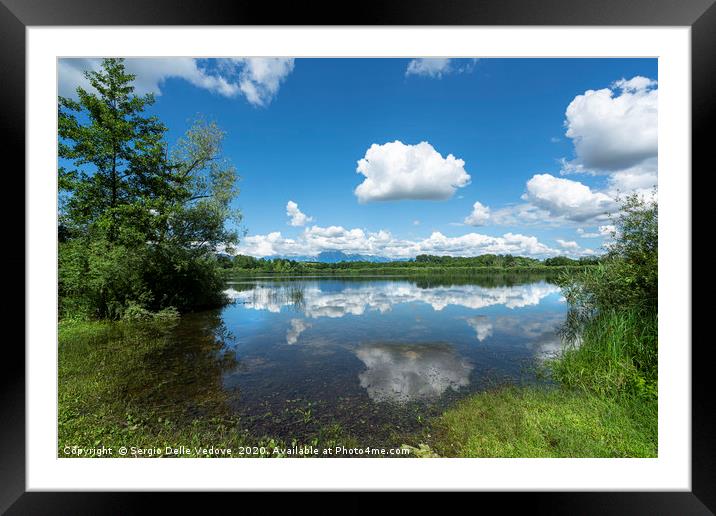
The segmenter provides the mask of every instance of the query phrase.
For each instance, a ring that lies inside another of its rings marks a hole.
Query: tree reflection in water
[[[117,377],[116,394],[136,405],[150,404],[158,413],[166,416],[191,418],[209,414],[216,415],[228,413],[230,401],[238,397],[238,390],[228,390],[223,387],[223,377],[226,372],[236,369],[238,364],[234,350],[225,345],[231,338],[218,311],[183,316],[181,323],[166,327],[149,324],[135,327],[133,338],[142,341],[144,352],[128,354]]]

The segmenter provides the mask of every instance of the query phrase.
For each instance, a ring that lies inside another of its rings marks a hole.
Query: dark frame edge
[[[364,0],[351,4],[349,10],[337,2],[307,1],[284,2],[278,9],[278,4],[245,0],[157,0],[118,3],[112,0],[2,0],[25,25],[55,26],[60,25],[168,25],[172,26],[191,25],[337,25],[342,26],[365,25],[583,25],[646,26],[650,25],[691,26],[709,7],[714,0],[601,0],[597,1],[545,0],[539,2],[520,0],[413,0],[408,4],[399,0]]]
[[[3,92],[0,98],[0,132],[5,148],[16,152],[21,149],[19,159],[7,168],[6,180],[14,183],[10,188],[15,192],[14,199],[25,199],[25,60],[26,54],[25,25],[4,4],[0,3],[0,68],[3,78]],[[3,445],[0,467],[0,513],[4,512],[25,490],[26,483],[25,446],[25,346],[19,346],[19,339],[7,338],[4,350],[7,354],[3,361],[3,373],[0,379],[0,441]],[[14,242],[8,261],[9,270],[25,271],[21,279],[19,274],[12,275],[18,283],[16,298],[3,302],[3,310],[11,321],[24,321],[25,315],[24,279],[27,273],[25,259],[25,209],[23,204],[23,224],[18,223],[17,206],[9,203],[3,209],[4,220],[11,221],[7,226],[10,232],[8,240]],[[24,322],[19,333],[24,343]]]
[[[695,217],[693,206],[702,205],[703,199],[693,194],[704,195],[703,191],[693,190],[694,169],[704,171],[714,167],[710,156],[713,145],[711,135],[716,112],[716,99],[714,95],[714,86],[716,82],[716,2],[692,24],[691,37],[692,110],[692,237],[705,228],[693,225],[703,217]],[[707,346],[694,346],[694,326],[696,307],[692,290],[692,454],[692,492],[707,507],[716,514],[716,429],[713,416],[716,412],[716,403],[712,394],[709,379],[712,374],[708,367],[710,363]],[[692,243],[692,271],[703,257],[693,252]]]
[[[620,513],[645,514],[649,513],[716,514],[716,426],[713,421],[716,406],[708,384],[710,362],[705,347],[692,347],[692,492],[676,492],[610,493],[606,498],[603,493],[524,493],[514,497],[540,512],[566,514],[579,509],[586,514]],[[3,374],[0,380],[0,442],[5,443],[0,464],[0,513],[17,514],[51,513],[61,503],[73,513],[103,513],[103,509],[138,511],[147,504],[148,493],[26,493],[25,434],[25,348],[8,346]],[[688,13],[673,18],[673,5],[658,17],[660,21],[652,23],[646,18],[639,24],[628,18],[617,24],[692,25],[692,169],[706,170],[712,163],[709,151],[713,145],[708,136],[716,110],[716,99],[712,93],[716,78],[716,3],[712,0],[698,0],[699,8],[692,4]],[[0,99],[1,129],[7,149],[25,149],[25,106],[26,24],[49,24],[37,7],[44,2],[28,1],[29,11],[13,0],[1,0],[0,5],[0,68],[3,72],[4,91]],[[25,224],[12,228],[11,242],[22,242],[21,251],[13,254],[8,263],[16,270],[22,268],[27,275],[25,257]],[[180,493],[161,494],[163,506],[185,504],[187,495]],[[21,303],[15,298],[3,307],[15,310],[19,319],[20,311],[25,309],[24,289]],[[25,197],[25,178],[16,173],[14,188]],[[246,23],[257,14],[245,9],[238,9],[240,22]],[[469,24],[488,20],[474,14],[456,23]],[[74,24],[97,24],[97,12],[87,20],[77,19]],[[110,24],[109,18],[114,15],[110,8],[99,23]],[[19,159],[19,169],[25,170],[25,152]],[[63,25],[65,20],[61,16],[50,24]],[[10,208],[5,208],[6,220],[12,220]],[[589,24],[602,24],[597,16]],[[422,24],[429,13],[422,11]],[[134,9],[134,17],[145,15]],[[521,16],[515,16],[514,24],[519,24]],[[485,497],[498,497],[493,493],[484,493]],[[551,12],[555,16],[557,0]],[[7,7],[7,3],[14,4],[12,10]],[[561,24],[571,24],[563,18]],[[72,10],[66,15],[76,16]],[[408,19],[404,24],[416,23]],[[465,6],[461,0],[456,6]],[[169,3],[161,0],[157,4]]]

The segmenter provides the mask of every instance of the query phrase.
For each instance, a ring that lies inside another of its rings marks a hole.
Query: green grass
[[[483,393],[467,398],[445,413],[434,425],[429,443],[432,449],[441,456],[456,457],[657,457],[657,439],[656,428],[657,400],[642,402],[635,400],[625,401],[567,389],[507,388],[500,390]]]
[[[634,309],[606,311],[589,320],[581,329],[580,343],[567,348],[561,357],[547,364],[558,387],[550,388],[510,388],[473,395],[446,412],[435,422],[429,444],[439,455],[465,457],[656,457],[658,440],[657,359],[657,319],[655,314],[640,312]]]
[[[136,380],[133,373],[148,355],[159,352],[165,344],[161,331],[149,326],[141,329],[137,324],[103,321],[62,321],[59,326],[59,349],[58,400],[59,416],[58,455],[62,457],[66,446],[88,448],[103,446],[114,449],[110,456],[119,456],[119,446],[159,447],[211,443],[218,445],[243,444],[245,440],[237,428],[228,421],[194,422],[190,425],[181,425],[165,414],[152,414],[141,404],[141,396],[136,401],[126,393]]]
[[[564,385],[596,393],[601,395],[634,396],[641,398],[657,398],[658,343],[657,345],[658,323],[656,314],[635,309],[607,310],[592,319],[581,329],[581,344],[567,348],[561,358],[552,364],[554,377]]]

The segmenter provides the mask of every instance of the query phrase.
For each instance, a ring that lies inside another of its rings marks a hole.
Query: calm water
[[[228,281],[227,293],[234,302],[221,310],[184,317],[174,336],[178,357],[161,357],[163,376],[177,361],[204,371],[188,375],[183,382],[192,385],[190,398],[176,401],[196,403],[194,414],[212,410],[193,400],[209,399],[220,390],[223,405],[243,418],[252,432],[290,439],[311,437],[321,428],[333,425],[369,443],[383,444],[392,436],[414,430],[466,394],[503,384],[535,382],[535,365],[561,348],[557,330],[566,317],[567,306],[557,286],[542,279],[524,283],[506,278],[486,278],[479,284],[386,279],[320,279]]]

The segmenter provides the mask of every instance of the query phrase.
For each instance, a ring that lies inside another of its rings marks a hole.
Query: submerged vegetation
[[[202,339],[183,339],[169,338],[178,321],[161,317],[141,322],[64,320],[59,327],[58,457],[77,457],[89,450],[100,450],[104,457],[291,457],[291,448],[309,446],[316,450],[359,447],[360,443],[345,433],[338,424],[320,426],[313,437],[302,442],[284,440],[251,432],[248,424],[231,410],[230,404],[238,394],[222,388],[222,374],[238,366],[234,353],[227,352],[221,337],[225,332],[218,317],[211,319]],[[297,425],[312,426],[311,407],[296,408]],[[181,352],[168,348],[180,345]]]

